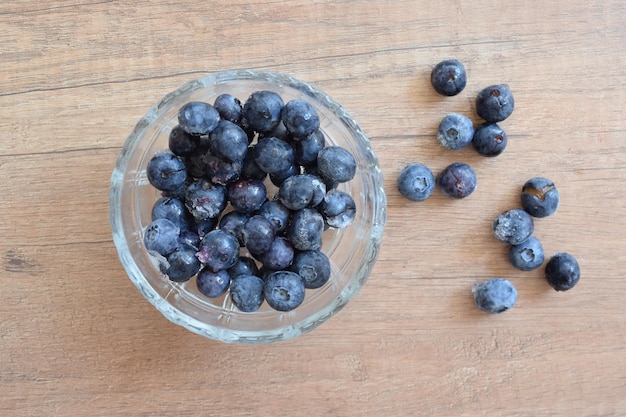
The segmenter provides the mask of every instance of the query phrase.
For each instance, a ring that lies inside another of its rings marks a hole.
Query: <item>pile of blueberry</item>
[[[152,223],[145,229],[144,244],[168,279],[175,282],[185,282],[196,276],[197,291],[209,298],[220,297],[228,291],[233,304],[242,312],[257,311],[265,301],[277,311],[291,311],[303,302],[306,289],[320,288],[329,280],[331,273],[330,260],[321,250],[323,232],[328,228],[346,229],[356,217],[356,204],[350,195],[338,189],[337,185],[351,180],[356,172],[356,162],[352,154],[342,147],[327,145],[316,109],[304,100],[295,99],[285,103],[279,94],[266,90],[253,92],[243,104],[237,97],[226,93],[218,96],[213,104],[194,101],[183,105],[178,111],[178,125],[171,130],[168,149],[156,152],[147,164],[147,180],[163,194],[152,207]]]
[[[536,177],[527,181],[522,188],[520,208],[511,209],[500,214],[493,222],[492,233],[500,241],[510,245],[509,260],[514,267],[524,271],[533,270],[543,265],[545,259],[542,244],[533,234],[534,226],[533,217],[546,217],[554,214],[559,204],[559,194],[553,182],[543,177]],[[471,143],[476,151],[483,156],[492,157],[500,155],[507,145],[507,135],[497,123],[509,118],[514,108],[514,98],[506,83],[487,87],[480,91],[476,98],[475,104],[477,115],[485,121],[475,129],[471,120],[464,115],[453,113],[446,115],[439,124],[437,138],[442,146],[451,150],[462,149]],[[450,198],[465,198],[475,190],[477,183],[475,171],[466,163],[455,162],[444,169],[436,178],[428,167],[419,163],[408,164],[400,173],[397,180],[397,187],[402,195],[411,201],[422,201],[428,198],[437,185]],[[511,282],[502,278],[494,278],[472,286],[476,306],[482,310],[492,313],[500,313],[511,308],[517,300],[517,290]],[[438,93],[445,96],[456,96],[466,87],[467,79],[465,67],[459,60],[451,59],[438,63],[431,72],[431,84]],[[558,253],[549,260],[545,268],[545,276],[549,284],[557,291],[564,291],[572,288],[580,280],[580,270],[577,260],[569,253]]]

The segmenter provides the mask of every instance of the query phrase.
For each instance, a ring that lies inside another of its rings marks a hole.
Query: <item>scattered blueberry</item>
[[[290,224],[287,229],[286,236],[295,249],[300,250],[320,250],[322,243],[322,236],[324,229],[324,220],[321,214],[315,209],[304,208],[293,213]]]
[[[508,280],[501,278],[494,278],[480,283],[475,284],[472,289],[475,303],[478,308],[486,312],[496,314],[506,311],[513,307],[517,300],[517,291],[514,285]]]
[[[262,279],[254,275],[240,275],[231,278],[230,289],[230,296],[233,303],[241,312],[253,312],[259,309],[264,300],[263,292],[265,283]]]
[[[267,199],[266,187],[262,181],[254,179],[244,179],[233,183],[229,184],[227,188],[229,201],[231,205],[235,210],[246,213],[251,213],[257,211]]]
[[[320,210],[326,225],[339,229],[343,229],[350,225],[354,221],[356,214],[356,204],[352,197],[347,193],[337,189],[327,192],[320,206]]]
[[[477,188],[477,180],[475,172],[468,164],[460,162],[456,162],[446,167],[437,177],[436,181],[443,193],[452,198],[461,199],[470,195]]]
[[[239,123],[241,119],[242,115],[242,104],[238,98],[228,93],[225,93],[218,96],[215,100],[213,105],[220,115],[221,119],[226,120],[233,123]]]
[[[275,92],[263,90],[252,93],[250,97],[245,102],[243,108],[243,117],[251,128],[258,132],[268,132],[272,130],[278,125],[281,120],[281,113],[284,103],[281,97]]]
[[[209,134],[209,142],[210,148],[214,155],[218,156],[224,160],[230,162],[242,161],[246,154],[248,147],[248,137],[245,131],[236,124],[226,120],[221,120],[215,129]]]
[[[260,215],[253,215],[246,223],[242,231],[243,240],[246,247],[251,254],[256,255],[265,252],[270,248],[275,237],[275,230],[271,221]]]
[[[475,105],[478,116],[482,118],[489,123],[494,123],[502,121],[510,116],[514,109],[514,98],[508,86],[503,84],[488,86],[478,94]]]
[[[198,274],[196,280],[197,287],[200,292],[207,297],[214,298],[221,296],[228,290],[230,283],[230,274],[225,270],[213,271],[209,268],[203,268]]]
[[[497,156],[503,152],[507,144],[507,134],[495,123],[484,123],[475,130],[472,142],[474,149],[480,154],[488,157]]]
[[[210,104],[202,102],[189,102],[181,107],[178,113],[178,121],[180,126],[188,133],[192,135],[207,135],[217,126],[220,120],[220,116],[217,110]]]
[[[525,210],[516,208],[516,209],[507,210],[497,216],[492,225],[492,230],[494,235],[499,241],[513,245],[520,244],[530,237],[534,231],[534,223],[532,218]]]
[[[169,147],[170,151],[176,155],[181,157],[188,156],[192,154],[197,150],[199,142],[198,138],[189,134],[180,126],[175,126],[171,131],[169,137]]]
[[[515,245],[511,245],[509,249],[509,259],[512,265],[520,270],[527,271],[533,270],[539,267],[543,264],[545,258],[542,244],[538,239],[533,236],[527,237],[527,239],[520,243]]]
[[[152,156],[147,165],[146,172],[148,180],[152,186],[161,191],[175,191],[184,185],[187,178],[187,172],[185,164],[183,160],[169,151],[158,151]]]
[[[425,165],[417,163],[411,163],[403,168],[397,179],[397,187],[400,193],[406,198],[413,201],[424,201],[430,196],[435,186],[435,178],[431,170]]]
[[[288,268],[292,261],[294,256],[294,251],[293,247],[288,240],[282,237],[276,237],[267,251],[257,256],[258,259],[264,267],[274,270],[282,270]]]
[[[196,221],[200,221],[212,218],[217,218],[227,205],[225,187],[221,185],[216,185],[202,179],[199,179],[190,184],[187,189],[185,196],[185,205]]]
[[[180,229],[174,223],[167,219],[161,218],[151,221],[151,224],[146,228],[144,236],[144,244],[147,250],[156,252],[165,257],[177,248],[179,243],[178,240]]]
[[[227,270],[231,278],[231,279],[240,275],[254,275],[258,276],[259,270],[255,260],[247,256],[240,256],[236,263],[231,267]]]
[[[296,254],[291,265],[290,270],[298,274],[303,278],[305,287],[311,289],[321,288],[329,279],[331,275],[331,270],[330,261],[324,253],[318,250],[311,250],[309,251],[301,251]]]
[[[467,80],[466,70],[463,64],[459,61],[455,59],[449,59],[438,63],[433,69],[431,73],[431,83],[434,89],[440,94],[446,96],[453,96],[458,94],[465,88]]]
[[[545,268],[545,276],[549,284],[557,291],[565,291],[570,289],[578,283],[580,279],[580,268],[576,259],[568,253],[558,253],[550,258]]]
[[[275,137],[266,137],[259,141],[254,148],[254,161],[261,170],[269,174],[275,173],[287,170],[294,162],[294,149],[286,142]]]
[[[299,210],[304,208],[310,206],[313,200],[315,192],[313,182],[315,177],[308,174],[301,174],[299,175],[293,175],[282,182],[277,195],[279,200],[283,205],[291,210]]]
[[[521,199],[522,207],[531,215],[535,217],[541,218],[553,215],[556,211],[559,205],[560,199],[558,191],[553,182],[546,178],[540,177],[536,177],[528,180],[523,186]]]
[[[317,130],[309,135],[295,142],[295,155],[294,153],[295,162],[301,165],[306,166],[313,164],[316,164],[318,153],[326,146],[325,137],[321,130]]]
[[[455,113],[449,113],[441,121],[438,128],[438,133],[437,137],[441,145],[448,149],[455,150],[462,149],[471,143],[474,133],[473,123],[469,118],[463,115]]]
[[[240,247],[236,238],[228,232],[218,229],[208,233],[202,240],[200,248],[196,254],[197,258],[211,270],[216,271],[232,267],[238,259]]]
[[[293,176],[300,174],[301,170],[299,165],[294,162],[287,169],[269,174],[269,176],[271,183],[278,187],[282,185],[284,181]]]
[[[164,218],[170,220],[179,228],[181,232],[186,231],[190,228],[194,220],[187,210],[183,201],[176,197],[162,197],[154,203],[151,212],[151,219],[155,220],[159,218]]]
[[[271,221],[277,234],[285,230],[289,222],[291,211],[278,200],[267,200],[256,213]]]
[[[242,161],[229,162],[222,159],[217,156],[210,154],[206,154],[204,161],[205,165],[205,171],[206,177],[213,183],[219,185],[226,185],[240,178],[243,165]]]
[[[263,180],[267,177],[267,173],[258,166],[254,160],[254,145],[249,147],[247,152],[242,163],[241,174],[241,178]]]
[[[304,138],[310,135],[320,127],[320,121],[319,116],[315,108],[307,102],[299,99],[295,99],[286,103],[282,110],[281,119],[288,132],[296,138]]]
[[[245,225],[251,216],[247,213],[242,212],[234,210],[224,214],[219,221],[219,228],[230,233],[236,237],[241,247],[245,246],[242,233]]]
[[[318,174],[331,181],[340,183],[349,181],[355,176],[356,170],[356,161],[350,152],[343,148],[338,146],[328,146],[319,151],[317,159]]]
[[[169,267],[166,271],[166,274],[172,282],[185,282],[197,274],[200,270],[201,266],[200,262],[196,256],[196,249],[189,245],[183,244],[179,244],[175,250],[167,256]]]
[[[265,281],[263,292],[266,300],[271,307],[279,311],[291,311],[300,305],[304,301],[305,291],[304,280],[296,273],[289,271],[278,271],[270,274]]]

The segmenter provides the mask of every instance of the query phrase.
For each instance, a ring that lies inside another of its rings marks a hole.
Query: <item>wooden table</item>
[[[626,4],[618,0],[496,1],[379,1],[375,0],[259,2],[233,1],[24,1],[0,5],[0,177],[3,182],[0,302],[0,416],[626,416],[626,219]],[[311,83],[336,99],[360,122],[381,162],[388,199],[388,218],[378,262],[365,287],[344,310],[311,333],[291,341],[262,346],[224,344],[202,338],[165,320],[137,291],[121,266],[110,234],[108,199],[110,174],[124,140],[151,105],[186,81],[231,67],[284,72]],[[561,206],[554,217],[536,220],[536,232],[548,255],[567,250],[581,262],[582,281],[570,292],[556,293],[545,282],[542,269],[521,273],[508,264],[505,245],[493,239],[489,226],[498,212],[518,206],[521,184],[533,175],[550,177],[561,192]],[[434,137],[439,120],[450,111],[468,114],[477,122],[472,101],[481,87],[507,82],[516,96],[516,110],[502,125],[509,135],[508,148],[498,158],[481,158],[472,148],[447,152]],[[448,200],[438,190],[423,204],[401,198],[394,181],[407,162],[424,162],[436,172],[457,159],[469,163],[477,170],[479,189],[466,200]],[[509,277],[520,291],[516,308],[501,315],[489,315],[474,308],[470,290],[474,282],[496,276]],[[446,99],[435,94],[429,83],[430,69],[448,56],[463,60],[469,72],[468,86],[461,95]]]

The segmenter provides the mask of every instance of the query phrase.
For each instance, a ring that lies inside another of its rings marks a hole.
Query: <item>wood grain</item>
[[[620,1],[478,2],[447,0],[442,2],[361,0],[168,2],[164,1],[24,1],[0,4],[0,173],[4,186],[0,232],[0,416],[318,416],[626,416],[626,336],[623,269],[626,264],[626,146],[624,141],[626,100],[626,5]],[[310,82],[336,99],[360,122],[381,162],[388,199],[388,219],[378,263],[366,286],[344,310],[311,333],[291,341],[264,346],[225,345],[199,337],[165,320],[139,293],[125,275],[112,242],[108,218],[109,178],[122,142],[151,105],[185,81],[231,67],[280,71]],[[506,263],[506,248],[490,236],[490,222],[501,211],[518,205],[519,190],[525,179],[538,175],[550,177],[559,187],[562,203],[556,216],[536,221],[536,232],[548,254],[566,250],[578,258],[582,271],[581,283],[568,293],[552,292],[539,271],[521,273]],[[502,124],[510,138],[506,151],[497,158],[481,158],[471,149],[449,152],[439,147],[433,134],[443,114],[461,111],[474,119],[473,98],[485,85],[508,82],[516,97],[516,112]],[[437,192],[422,204],[400,198],[394,182],[403,165],[417,160],[438,171],[456,159],[471,163],[478,172],[479,190],[464,201],[451,201]],[[474,308],[469,290],[475,281],[494,276],[509,277],[521,294],[516,308],[500,316],[487,316]],[[467,90],[455,98],[439,98],[429,85],[430,68],[448,56],[464,61],[469,74]]]

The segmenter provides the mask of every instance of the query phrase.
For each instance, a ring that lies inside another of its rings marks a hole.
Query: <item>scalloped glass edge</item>
[[[109,200],[110,212],[110,222],[114,241],[120,260],[131,280],[143,296],[168,320],[192,332],[213,340],[229,343],[239,343],[256,344],[288,340],[311,331],[316,328],[340,310],[356,296],[369,277],[378,256],[386,219],[386,196],[383,186],[383,176],[378,159],[371,147],[371,143],[356,120],[349,115],[345,109],[326,94],[306,83],[284,74],[265,71],[243,70],[231,70],[218,72],[187,82],[178,89],[165,95],[161,101],[150,108],[146,115],[139,121],[124,143],[111,176]],[[240,331],[229,329],[223,329],[209,325],[189,316],[173,307],[153,289],[141,272],[130,254],[127,242],[124,238],[122,221],[119,215],[122,189],[122,181],[129,157],[134,149],[137,140],[148,125],[157,118],[162,108],[166,107],[169,102],[180,95],[197,88],[205,88],[234,78],[241,79],[259,80],[288,85],[298,89],[323,102],[344,123],[354,132],[356,137],[367,152],[371,165],[374,182],[381,185],[376,192],[378,198],[373,201],[374,206],[370,239],[369,250],[357,274],[333,301],[313,315],[296,323],[271,330],[255,331]]]

